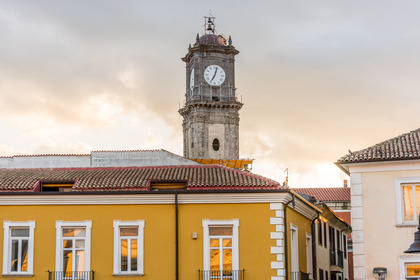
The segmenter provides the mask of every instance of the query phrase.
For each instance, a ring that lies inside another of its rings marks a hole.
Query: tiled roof
[[[186,182],[186,188],[189,190],[226,190],[233,189],[246,190],[269,189],[280,189],[280,183],[255,174],[217,165],[209,165],[203,166],[199,166],[175,166],[141,167],[99,168],[66,168],[44,169],[0,169],[0,192],[26,191],[30,192],[39,190],[40,183],[75,182],[73,186],[73,191],[133,191],[150,190],[150,182]]]
[[[313,197],[318,200],[326,202],[333,201],[350,201],[351,194],[350,192],[350,188],[346,187],[343,187],[339,188],[293,188],[292,190],[298,193],[308,195]]]
[[[375,145],[359,151],[349,153],[342,157],[337,161],[338,164],[345,163],[359,162],[380,161],[397,160],[420,159],[420,128],[410,132],[382,142]]]

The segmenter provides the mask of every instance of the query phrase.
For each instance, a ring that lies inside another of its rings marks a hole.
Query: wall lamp
[[[414,241],[406,251],[403,252],[406,253],[420,253],[420,214],[419,216],[419,222],[418,231],[414,233]]]
[[[387,268],[381,267],[375,267],[373,270],[373,274],[375,278],[381,280],[385,280],[385,276],[387,275]]]

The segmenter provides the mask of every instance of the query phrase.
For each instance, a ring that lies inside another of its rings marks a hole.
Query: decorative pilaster
[[[283,207],[284,207],[283,203],[270,203],[270,210],[274,210],[274,217],[270,217],[270,224],[275,226],[275,231],[270,233],[270,237],[276,241],[276,246],[271,246],[271,254],[274,254],[276,257],[276,261],[271,261],[271,269],[276,270],[276,276],[272,276],[270,280],[285,280],[285,263],[284,240],[284,214]]]

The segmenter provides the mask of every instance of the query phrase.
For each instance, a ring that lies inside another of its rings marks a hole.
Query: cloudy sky
[[[240,157],[255,158],[253,172],[284,182],[284,169],[289,168],[289,182],[292,187],[338,187],[346,177],[333,163],[350,149],[355,151],[420,127],[419,109],[420,99],[420,1],[305,1],[248,1],[124,0],[1,0],[0,5],[0,155],[55,153],[86,153],[93,150],[142,149],[165,149],[182,155],[181,117],[177,112],[182,103],[185,90],[185,64],[179,59],[186,54],[188,46],[203,29],[203,17],[211,9],[219,33],[232,36],[234,46],[241,51],[236,60],[236,85],[245,107],[240,111]]]

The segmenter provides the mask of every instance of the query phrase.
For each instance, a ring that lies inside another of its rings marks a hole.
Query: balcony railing
[[[292,280],[309,280],[310,278],[310,274],[302,272],[292,272]]]
[[[337,265],[336,257],[336,253],[335,250],[330,250],[330,265]]]
[[[338,266],[342,268],[344,267],[344,263],[343,265],[344,260],[343,256],[344,256],[343,252],[341,250],[337,250]]]
[[[94,272],[93,270],[91,271],[48,271],[48,279],[51,280],[94,280]]]
[[[198,270],[199,278],[199,280],[245,280],[245,269],[241,269],[243,270]]]
[[[342,268],[343,268],[344,259],[343,258],[344,255],[342,251],[340,250],[330,250],[330,265],[336,265]]]

